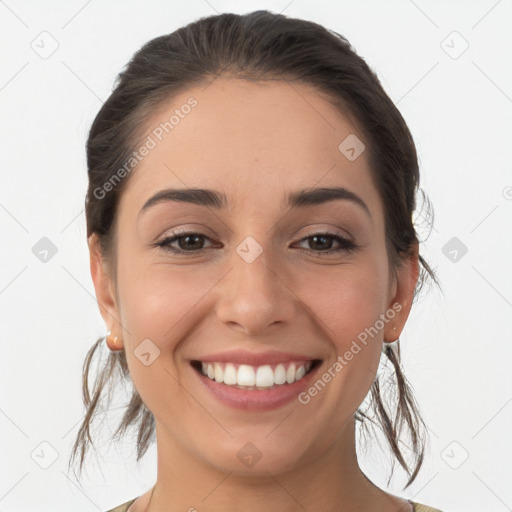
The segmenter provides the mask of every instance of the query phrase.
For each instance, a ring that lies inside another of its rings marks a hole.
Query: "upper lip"
[[[220,362],[241,364],[245,364],[253,366],[270,365],[298,361],[313,361],[319,358],[288,352],[272,351],[260,352],[256,353],[242,350],[232,350],[199,357],[196,361],[207,362]]]

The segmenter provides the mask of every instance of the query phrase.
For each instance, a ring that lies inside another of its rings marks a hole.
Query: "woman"
[[[410,484],[418,474],[424,454],[424,427],[399,363],[398,340],[424,277],[436,277],[420,254],[412,219],[419,176],[415,146],[406,124],[374,74],[343,37],[311,22],[260,11],[242,16],[229,14],[208,17],[147,43],[132,59],[94,121],[87,144],[89,179],[86,208],[92,276],[101,313],[109,330],[105,340],[111,352],[90,397],[87,379],[93,355],[105,338],[100,338],[89,352],[84,365],[84,400],[87,411],[73,450],[73,457],[81,449],[81,470],[93,414],[117,370],[134,384],[132,398],[116,436],[138,422],[138,460],[156,435],[159,473],[154,488],[112,510],[117,512],[202,511],[331,511],[428,512],[436,509],[395,496],[374,485],[359,468],[355,445],[355,421],[380,423],[396,459],[407,472]],[[393,368],[398,401],[396,412],[384,403],[378,372],[382,351]],[[413,454],[403,453],[401,430],[408,434]],[[372,409],[360,407],[368,394]]]

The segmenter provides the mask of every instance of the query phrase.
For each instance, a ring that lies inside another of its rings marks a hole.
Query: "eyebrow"
[[[182,202],[190,203],[213,208],[219,210],[227,205],[227,199],[225,194],[209,189],[171,189],[173,188],[159,191],[146,201],[139,213],[139,217],[144,211],[157,204],[169,201]],[[361,197],[346,188],[340,187],[330,188],[322,187],[318,188],[305,189],[293,192],[288,195],[286,205],[291,208],[299,208],[318,205],[334,200],[346,200],[350,201],[364,209],[369,216],[372,217],[368,207]]]

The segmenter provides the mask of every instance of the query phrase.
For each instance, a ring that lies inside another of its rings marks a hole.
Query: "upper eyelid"
[[[351,231],[359,232],[362,228],[359,223],[357,217],[355,218],[349,214],[345,216],[320,219],[307,219],[313,221],[296,230],[295,233],[299,231],[306,230],[307,234],[301,235],[304,237],[310,236],[314,234],[327,232],[344,238],[355,243],[356,238]],[[210,238],[214,239],[219,237],[219,233],[205,224],[198,218],[199,222],[194,222],[195,219],[190,222],[186,222],[185,218],[175,219],[177,221],[181,220],[183,224],[176,224],[175,227],[169,225],[165,231],[159,231],[160,235],[153,240],[162,240],[169,237],[193,233],[197,233]],[[233,230],[227,227],[230,236],[233,235]],[[174,229],[176,230],[174,233],[170,232]],[[210,232],[212,236],[205,233]],[[366,231],[363,227],[363,233]]]
[[[339,236],[348,240],[353,241],[351,237],[346,233],[342,230],[332,230],[326,229],[318,228],[300,237],[299,241],[319,234],[334,236]],[[199,230],[195,230],[191,229],[167,234],[160,237],[160,241],[175,239],[188,235],[199,235],[211,240],[213,238]]]

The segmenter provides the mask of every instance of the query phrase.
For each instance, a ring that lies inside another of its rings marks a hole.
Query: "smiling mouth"
[[[293,361],[278,364],[254,366],[234,363],[216,362],[203,362],[196,360],[191,361],[192,367],[204,377],[221,384],[245,390],[268,390],[292,384],[299,381],[321,364],[322,360],[318,359],[314,359],[309,361]]]

